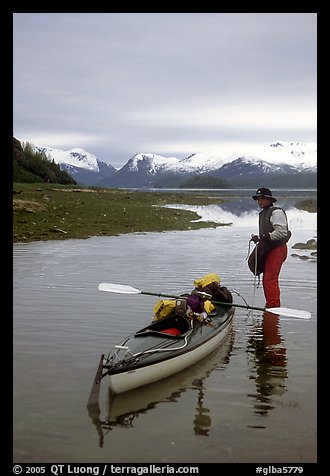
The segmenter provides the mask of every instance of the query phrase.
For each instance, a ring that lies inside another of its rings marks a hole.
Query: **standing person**
[[[282,265],[287,257],[287,241],[291,238],[291,233],[288,229],[288,223],[286,213],[282,208],[274,206],[273,203],[277,201],[272,195],[271,190],[262,187],[258,189],[256,193],[252,198],[257,201],[261,210],[259,214],[259,235],[252,235],[251,240],[263,248],[263,287],[266,300],[265,308],[276,307],[280,307],[280,302],[279,275]]]

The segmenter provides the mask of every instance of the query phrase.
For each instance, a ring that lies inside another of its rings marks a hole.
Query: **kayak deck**
[[[110,387],[114,393],[120,393],[159,380],[175,373],[191,365],[204,357],[218,346],[227,334],[234,314],[234,308],[226,306],[218,306],[212,316],[205,321],[179,314],[174,314],[152,323],[125,338],[122,343],[114,346],[107,356],[102,354],[95,377],[89,401],[95,400],[98,393],[101,380],[108,375]]]

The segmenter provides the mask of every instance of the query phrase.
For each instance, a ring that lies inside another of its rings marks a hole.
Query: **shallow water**
[[[304,242],[316,236],[316,215],[291,208],[287,210],[293,236],[289,243],[289,255],[281,273],[282,306],[311,311],[312,319],[306,320],[284,317],[263,319],[260,313],[237,308],[231,333],[222,348],[191,368],[159,383],[108,400],[106,380],[102,384],[99,414],[89,414],[86,405],[99,358],[129,333],[147,324],[152,317],[157,296],[112,294],[97,291],[98,282],[126,284],[145,291],[175,294],[192,290],[194,280],[211,271],[219,274],[224,285],[237,292],[234,302],[264,306],[262,288],[254,290],[253,277],[246,264],[249,236],[257,231],[257,211],[247,211],[238,216],[222,207],[202,209],[214,220],[228,216],[233,226],[191,231],[124,235],[116,237],[97,237],[84,240],[38,242],[14,244],[14,462],[91,463],[95,462],[140,463],[201,463],[206,462],[301,463],[316,462],[316,354],[317,344],[316,261],[290,256],[294,253],[310,254],[290,249],[295,242]]]

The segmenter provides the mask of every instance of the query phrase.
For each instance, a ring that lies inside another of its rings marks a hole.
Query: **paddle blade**
[[[276,307],[272,308],[266,308],[265,310],[273,313],[282,315],[287,316],[305,319],[310,319],[311,317],[311,313],[307,311],[305,311],[293,309],[281,307]]]
[[[98,286],[98,290],[103,291],[116,293],[127,294],[141,294],[141,291],[137,289],[130,286],[117,284],[109,283],[100,283]]]

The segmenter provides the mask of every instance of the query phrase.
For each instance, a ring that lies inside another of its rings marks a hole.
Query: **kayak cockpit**
[[[184,316],[176,314],[167,317],[159,321],[154,322],[142,329],[138,331],[133,335],[136,337],[145,337],[146,335],[150,335],[162,337],[177,338],[181,339],[185,337],[188,332],[192,329],[191,320],[189,320]]]

